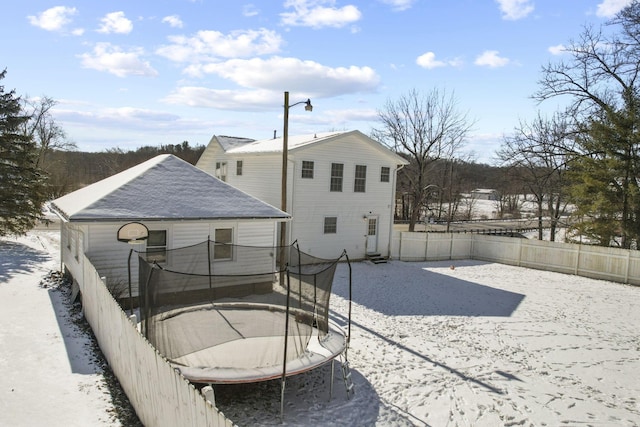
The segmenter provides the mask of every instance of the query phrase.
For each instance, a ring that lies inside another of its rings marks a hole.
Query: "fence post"
[[[522,263],[522,250],[523,244],[522,240],[525,240],[523,239],[518,239],[519,246],[518,255],[518,261],[517,266],[520,267]]]
[[[429,237],[429,233],[425,233],[425,247],[424,256],[424,260],[427,261],[428,257],[428,249]]]
[[[624,279],[627,284],[629,283],[629,275],[631,260],[630,261],[631,255],[631,250],[629,249],[628,248],[627,253],[626,262],[625,277]]]
[[[453,249],[453,245],[454,233],[450,233],[450,237],[449,254],[449,260],[452,260]]]

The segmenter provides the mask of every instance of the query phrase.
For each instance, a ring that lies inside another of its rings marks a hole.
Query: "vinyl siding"
[[[367,226],[363,216],[370,213],[378,218],[378,229],[377,252],[389,256],[390,231],[393,223],[392,208],[397,164],[403,162],[396,155],[359,132],[349,132],[336,137],[289,151],[288,156],[287,210],[292,216],[292,220],[288,225],[288,241],[298,240],[301,250],[320,257],[337,258],[345,248],[352,259],[364,258]],[[281,180],[282,154],[242,154],[230,155],[216,151],[218,158],[211,163],[210,174],[215,171],[215,161],[227,161],[229,166],[227,183],[276,207],[281,207]],[[331,163],[344,163],[343,192],[329,192]],[[355,165],[367,165],[366,192],[354,192]],[[338,233],[324,235],[323,224],[326,216],[337,216]],[[302,160],[314,161],[314,179],[301,179]],[[380,173],[383,166],[390,168],[390,182],[380,182]],[[243,160],[243,176],[236,176],[235,160]]]
[[[128,297],[128,261],[130,249],[134,249],[131,259],[131,274],[133,295],[137,296],[138,258],[135,252],[146,252],[146,244],[132,245],[117,240],[117,231],[125,223],[95,223],[78,225],[63,223],[61,232],[62,240],[61,250],[64,264],[74,277],[81,277],[82,273],[80,261],[75,258],[74,250],[77,239],[82,250],[92,262],[101,276],[107,277],[108,286],[118,288],[122,294],[116,297]],[[170,249],[193,245],[204,241],[213,233],[215,228],[233,228],[235,243],[250,246],[274,246],[278,221],[263,219],[242,221],[221,221],[217,222],[199,221],[141,221],[151,230],[167,230],[167,248]],[[237,272],[237,264],[232,261],[221,261],[217,273],[222,274]],[[268,260],[258,267],[259,271],[270,270],[272,261]],[[186,266],[190,260],[185,260]],[[242,272],[246,273],[246,268]]]
[[[291,231],[294,238],[298,240],[301,250],[320,257],[334,258],[339,256],[344,248],[353,259],[364,257],[367,228],[367,222],[362,218],[370,213],[378,216],[378,252],[387,255],[391,214],[391,203],[393,191],[393,179],[385,183],[380,182],[380,170],[382,166],[389,167],[393,173],[397,165],[390,164],[390,159],[357,138],[347,135],[339,140],[316,145],[311,148],[295,152],[295,182],[292,188],[294,208],[292,212],[293,220]],[[342,192],[330,192],[331,163],[342,163],[344,167]],[[356,165],[367,165],[365,193],[354,192],[355,172]],[[325,234],[322,230],[325,216],[337,216],[337,234]],[[301,179],[302,160],[314,161],[314,179]]]
[[[245,155],[231,158],[227,156],[221,157],[227,159],[229,165],[229,172],[227,182],[237,188],[277,208],[281,208],[281,187],[282,165],[282,156],[273,154],[257,155],[259,154]],[[243,160],[243,174],[240,176],[236,176],[236,160]],[[292,180],[291,173],[291,165],[289,165],[288,174],[288,185],[291,185]]]

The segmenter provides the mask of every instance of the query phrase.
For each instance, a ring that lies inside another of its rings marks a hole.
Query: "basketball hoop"
[[[123,242],[131,243],[132,244],[141,243],[148,238],[148,228],[144,224],[136,222],[132,222],[124,225],[118,230],[117,236],[117,240]]]

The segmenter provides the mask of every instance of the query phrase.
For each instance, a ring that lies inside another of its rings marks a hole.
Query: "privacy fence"
[[[77,277],[81,292],[84,313],[98,341],[100,348],[142,422],[148,426],[183,426],[230,427],[235,425],[219,411],[161,355],[154,348],[139,332],[136,326],[112,296],[106,286],[105,279],[100,277],[88,258],[82,256],[82,277]],[[391,257],[403,261],[420,261],[472,259],[553,271],[618,282],[640,285],[640,251],[636,251],[477,234],[397,232],[393,236]]]
[[[543,241],[530,239],[474,234],[407,232],[394,232],[391,257],[403,261],[419,261],[472,259],[558,272],[636,285],[640,285],[640,251],[636,251],[614,248]]]
[[[142,422],[147,426],[165,426],[169,427],[182,426],[230,427],[235,425],[212,405],[200,392],[169,364],[139,332],[136,326],[111,295],[105,283],[86,256],[83,261],[83,278],[77,278],[82,295],[83,311],[95,335],[105,357]]]

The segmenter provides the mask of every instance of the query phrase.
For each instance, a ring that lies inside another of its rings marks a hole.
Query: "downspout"
[[[397,177],[398,171],[402,169],[405,165],[401,164],[397,165],[393,175],[392,186],[390,209],[389,235],[387,252],[390,260],[391,258],[391,252],[393,237],[393,231],[395,215],[396,193],[396,187]]]
[[[291,216],[288,229],[289,231],[289,242],[297,239],[296,237],[294,240],[295,232],[295,224],[294,219],[295,217],[294,210],[296,206],[295,199],[295,193],[296,171],[296,164],[295,159],[291,162],[292,164],[292,173],[288,175],[291,180],[291,184],[287,184],[287,189],[291,189],[290,195],[287,195],[288,205],[290,207],[287,211]],[[289,163],[289,155],[287,161],[287,166]]]

